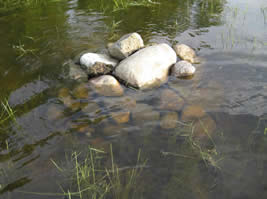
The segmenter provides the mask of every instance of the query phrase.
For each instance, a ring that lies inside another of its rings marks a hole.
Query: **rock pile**
[[[73,63],[69,64],[69,76],[73,79],[77,80],[81,79],[84,80],[86,76],[91,86],[96,89],[96,92],[105,96],[119,96],[123,95],[123,89],[119,82],[121,82],[125,85],[140,89],[144,89],[158,86],[165,82],[168,78],[169,72],[170,71],[172,75],[180,78],[184,77],[193,76],[196,70],[193,65],[196,55],[193,49],[183,44],[175,45],[171,47],[165,43],[155,44],[144,47],[144,43],[141,36],[137,33],[131,33],[122,37],[116,42],[109,45],[107,51],[108,49],[109,54],[87,53],[81,55],[78,65]],[[183,60],[177,62],[179,58]]]

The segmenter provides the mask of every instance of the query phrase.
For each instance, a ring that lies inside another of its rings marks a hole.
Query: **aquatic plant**
[[[0,125],[1,125],[6,122],[12,120],[12,121],[16,121],[15,115],[15,111],[13,110],[9,104],[8,100],[6,99],[5,99],[1,102],[0,107],[0,111],[1,109],[0,116]]]
[[[70,199],[74,196],[78,196],[80,199],[85,198],[99,199],[112,197],[118,199],[131,198],[135,198],[135,194],[137,193],[137,182],[139,177],[142,170],[145,166],[145,162],[142,164],[140,164],[140,150],[137,158],[137,165],[133,166],[126,167],[120,168],[116,164],[113,156],[112,145],[110,145],[110,158],[104,151],[88,147],[88,153],[85,158],[82,158],[82,153],[74,152],[71,156],[71,161],[74,165],[70,171],[61,167],[53,160],[51,160],[57,169],[63,174],[67,174],[71,173],[71,184],[69,189],[63,191],[63,195],[67,196]],[[105,162],[111,162],[109,167],[104,165]]]
[[[30,54],[36,56],[35,51],[36,53],[37,49],[29,49],[25,48],[25,46],[23,43],[22,45],[20,41],[18,45],[14,45],[12,46],[14,50],[15,50],[18,55],[17,59],[18,59],[26,55]]]

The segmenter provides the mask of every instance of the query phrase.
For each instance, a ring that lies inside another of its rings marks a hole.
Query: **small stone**
[[[119,124],[126,123],[129,121],[130,116],[130,112],[117,112],[115,113],[111,113],[111,116],[114,121]]]
[[[118,61],[112,58],[107,55],[103,54],[91,53],[87,53],[83,55],[82,55],[80,59],[80,64],[86,69],[91,67],[97,63],[97,62],[100,63],[107,65],[112,65],[114,68],[118,63]]]
[[[80,124],[74,124],[74,126],[72,128],[76,129],[77,132],[82,133],[88,135],[86,134],[90,134],[91,135],[94,131],[94,129],[90,127],[88,123],[82,123]]]
[[[74,89],[73,94],[77,99],[87,99],[89,95],[89,89],[87,84],[83,83],[79,85]]]
[[[76,65],[71,65],[69,69],[69,75],[70,79],[82,82],[84,82],[88,80],[88,76],[86,72],[81,69],[80,66]]]
[[[122,110],[129,111],[135,108],[136,106],[136,100],[130,97],[126,96],[127,97],[121,96],[123,97],[117,98],[118,97],[110,98],[112,97],[103,99],[103,101],[107,110]]]
[[[178,77],[184,77],[193,76],[196,70],[194,66],[190,63],[187,61],[180,61],[178,62],[172,67],[171,72],[172,75]]]
[[[181,121],[190,121],[200,118],[204,117],[206,114],[204,110],[201,106],[195,105],[190,105],[192,106],[188,106],[183,110],[181,119],[183,120]]]
[[[51,105],[53,106],[49,106],[49,108],[47,110],[47,115],[48,119],[52,121],[55,120],[59,119],[63,117],[64,117],[64,115],[63,110],[59,107],[55,105]]]
[[[74,100],[69,107],[71,110],[75,112],[76,111],[80,109],[81,107],[81,103],[78,101],[76,101]]]
[[[87,68],[87,73],[89,77],[90,78],[102,75],[110,74],[113,71],[114,67],[114,66],[110,64],[100,63],[102,62],[97,62],[92,66]]]
[[[111,56],[115,58],[120,60],[124,59],[130,55],[134,52],[143,47],[145,46],[141,37],[138,33],[131,33],[126,35],[125,35],[116,42],[108,45],[108,50]]]
[[[108,75],[104,75],[99,77],[91,79],[89,82],[95,89],[98,94],[105,96],[122,96],[124,92],[123,89],[120,84],[113,76]]]
[[[160,124],[161,128],[166,129],[172,129],[176,127],[177,125],[178,118],[178,114],[175,112],[169,112],[163,116],[160,122]]]
[[[125,109],[131,110],[136,107],[136,100],[129,97],[124,97],[126,98],[122,99],[121,104],[121,106]]]
[[[196,56],[195,51],[190,47],[184,44],[177,44],[173,46],[174,49],[177,55],[178,56],[183,60],[193,63],[195,62],[194,60]]]
[[[105,140],[104,139],[100,137],[97,137],[91,140],[90,141],[90,145],[94,148],[101,150],[103,150],[103,149],[105,145]]]
[[[175,110],[177,111],[183,108],[184,102],[183,98],[181,98],[178,94],[173,91],[169,89],[164,89],[161,93],[160,98],[160,102],[159,109],[171,110]]]
[[[91,102],[84,107],[82,109],[83,112],[88,114],[89,116],[93,116],[98,112],[101,110],[98,104],[94,102]]]
[[[119,125],[111,125],[109,124],[108,126],[104,127],[102,131],[105,136],[112,136],[117,135],[121,133],[122,133],[123,129],[123,126]]]
[[[69,60],[64,63],[63,64],[62,68],[63,70],[61,74],[60,74],[63,78],[67,79],[71,79],[77,81],[83,82],[88,81],[88,76],[85,71],[84,72],[80,66],[81,65],[76,64],[71,60]]]
[[[209,116],[205,116],[205,117],[200,119],[196,122],[194,124],[194,128],[193,126],[194,131],[193,132],[193,136],[198,138],[209,137],[210,137],[216,128],[216,124],[214,120],[210,117]]]
[[[60,98],[60,99],[63,103],[65,106],[69,108],[74,101],[74,100],[70,95],[63,98]]]
[[[58,93],[58,98],[61,99],[65,98],[66,97],[70,96],[70,92],[68,88],[61,88]]]
[[[146,104],[137,104],[136,109],[135,107],[132,111],[132,117],[135,122],[140,123],[140,122],[144,123],[146,121],[155,121],[159,120],[160,116],[160,113],[154,110],[153,109],[152,107]]]

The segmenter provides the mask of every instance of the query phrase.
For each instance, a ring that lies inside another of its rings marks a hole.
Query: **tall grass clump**
[[[71,161],[74,165],[71,171],[66,170],[58,165],[55,161],[52,160],[53,163],[61,173],[71,173],[71,185],[65,190],[63,190],[63,194],[69,199],[73,197],[81,199],[104,199],[108,198],[121,199],[136,198],[138,193],[138,180],[140,176],[142,169],[145,165],[145,164],[140,165],[140,151],[139,151],[136,164],[137,165],[124,167],[121,168],[117,165],[113,156],[112,146],[110,146],[110,155],[103,151],[92,148],[89,147],[86,157],[82,157],[82,153],[73,152],[71,157]]]
[[[15,115],[15,111],[13,110],[9,104],[9,103],[7,99],[4,99],[0,104],[0,125],[2,125],[6,122],[10,121],[14,121],[16,120]]]
[[[132,6],[140,6],[149,7],[153,5],[157,4],[159,3],[149,0],[138,0],[134,1],[130,0],[112,0],[114,5],[113,7],[113,11],[121,10],[126,9]]]

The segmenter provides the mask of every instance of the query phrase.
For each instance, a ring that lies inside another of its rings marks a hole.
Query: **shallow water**
[[[74,151],[85,151],[89,145],[106,150],[111,142],[114,149],[114,156],[121,167],[134,165],[140,148],[148,166],[142,173],[140,197],[151,198],[267,198],[267,156],[267,141],[264,131],[267,126],[267,52],[267,3],[263,0],[231,0],[225,1],[189,0],[163,1],[151,7],[132,7],[114,12],[109,4],[100,5],[99,1],[75,0],[51,2],[44,5],[37,5],[2,14],[0,18],[0,84],[1,100],[7,97],[10,104],[16,112],[16,121],[0,128],[0,183],[1,187],[0,198],[18,198],[23,199],[36,198],[64,198],[55,195],[47,196],[28,192],[49,193],[62,193],[59,184],[67,191],[69,183],[50,160],[54,160],[66,168],[72,168],[66,158]],[[201,63],[196,65],[197,71],[192,79],[178,79],[171,77],[161,87],[146,91],[139,91],[124,87],[124,97],[105,97],[98,94],[84,84],[63,79],[63,63],[74,59],[76,55],[85,50],[97,52],[105,52],[107,43],[114,41],[127,33],[135,31],[139,32],[146,43],[165,42],[171,45],[178,42],[187,44],[193,47],[201,59]],[[213,126],[211,137],[199,134],[202,150],[209,152],[209,161],[197,155],[188,141],[190,132],[183,130],[184,126],[179,123],[183,116],[183,111],[191,105],[202,107]],[[175,100],[178,95],[184,102],[181,107],[167,97],[168,92]],[[33,50],[20,57],[16,49],[22,45],[25,50]],[[113,114],[121,115],[122,111],[126,122],[117,122]],[[166,124],[171,118],[175,121],[174,128],[165,128]]]

